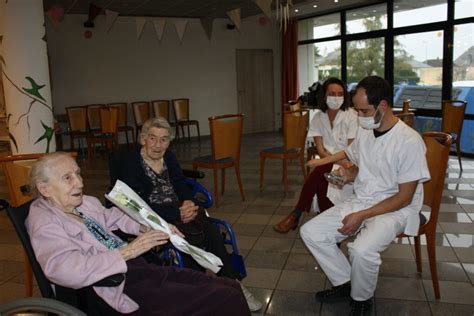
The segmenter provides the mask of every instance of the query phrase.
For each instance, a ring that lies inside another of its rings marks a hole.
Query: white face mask
[[[334,110],[338,110],[342,105],[344,101],[344,97],[332,96],[327,96],[326,101],[327,106],[331,109]]]
[[[384,114],[385,113],[381,112],[377,109],[374,115],[375,116],[365,117],[358,116],[358,120],[359,124],[362,128],[371,130],[376,129],[380,127],[382,118],[383,118]]]

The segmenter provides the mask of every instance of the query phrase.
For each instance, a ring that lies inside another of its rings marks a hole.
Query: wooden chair
[[[427,222],[425,217],[420,212],[420,226],[418,235],[414,237],[414,244],[415,248],[417,271],[421,274],[422,268],[420,238],[421,234],[426,236],[429,263],[433,286],[436,299],[440,299],[440,292],[437,272],[436,251],[436,229],[437,223],[444,185],[449,156],[449,153],[452,142],[452,137],[448,134],[440,132],[425,132],[423,136],[427,149],[426,156],[431,179],[430,181],[424,183],[424,199],[423,204],[431,208],[429,220]],[[397,237],[411,237],[404,234],[402,234]]]
[[[302,171],[305,178],[306,178],[306,171],[304,157],[304,150],[309,121],[309,110],[303,110],[301,111],[284,112],[284,145],[279,147],[275,147],[263,149],[260,153],[260,190],[263,190],[264,166],[266,158],[275,159],[281,159],[283,162],[283,180],[285,192],[288,192],[288,187],[287,170],[288,160],[298,159],[300,162]]]
[[[180,126],[175,122],[171,122],[170,119],[170,113],[169,109],[170,105],[170,101],[168,100],[153,100],[155,101],[151,101],[151,103],[155,118],[156,117],[162,117],[166,119],[169,123],[171,127],[175,127],[175,133],[177,138],[179,138],[179,130],[178,126]]]
[[[225,168],[234,167],[242,200],[245,200],[242,183],[240,175],[240,154],[241,140],[243,121],[243,114],[232,114],[214,117],[210,117],[209,121],[211,137],[212,155],[204,156],[195,158],[192,163],[193,169],[202,168],[213,169],[214,183],[214,194],[216,207],[219,199],[218,190],[217,170],[221,169],[221,193],[224,194],[225,188]]]
[[[88,158],[90,159],[93,157],[95,149],[95,144],[100,143],[104,144],[109,151],[113,151],[118,143],[118,131],[119,109],[116,107],[104,107],[99,110],[100,126],[100,131],[96,132],[92,132],[88,139]]]
[[[14,207],[18,207],[24,203],[32,199],[33,195],[28,184],[28,176],[31,166],[36,160],[45,155],[43,152],[39,154],[33,154],[13,155],[0,157],[0,163],[4,173],[7,190],[10,201],[10,205]],[[32,272],[30,263],[26,254],[24,256],[25,277],[24,282],[26,296],[32,296],[33,290]],[[78,153],[74,152],[70,152],[72,157],[76,157]]]
[[[460,148],[461,136],[467,102],[459,100],[442,100],[442,131],[451,135],[453,139],[453,144],[455,144],[461,173],[463,171],[462,166],[460,152]]]
[[[106,105],[102,104],[92,104],[86,106],[87,110],[87,117],[89,129],[89,131],[96,131],[100,130],[100,109],[104,107]]]
[[[70,107],[65,107],[67,117],[68,127],[68,133],[70,137],[70,144],[71,150],[74,150],[74,140],[78,138],[78,145],[79,149],[81,148],[80,139],[82,138],[87,139],[89,132],[87,114],[87,108],[84,106],[74,106]]]
[[[396,116],[406,124],[411,127],[413,127],[415,115],[414,112],[410,111],[411,104],[411,100],[408,99],[403,101],[403,105],[402,112],[396,113],[395,116]]]
[[[134,127],[128,125],[128,114],[127,103],[122,102],[124,103],[110,103],[106,106],[111,107],[116,107],[119,109],[118,128],[118,133],[123,132],[125,133],[127,145],[129,145],[129,141],[128,134],[129,130],[132,134],[132,142],[136,141],[135,140],[135,134]]]
[[[133,102],[132,105],[133,112],[134,116],[136,133],[136,140],[139,140],[142,125],[151,117],[150,103],[145,101],[140,101],[138,102]]]
[[[196,120],[189,120],[189,99],[173,99],[172,102],[176,123],[181,128],[181,132],[184,138],[185,134],[184,127],[187,127],[188,135],[188,140],[190,140],[190,125],[196,126],[197,130],[198,138],[199,143],[200,141],[200,133],[199,122]]]

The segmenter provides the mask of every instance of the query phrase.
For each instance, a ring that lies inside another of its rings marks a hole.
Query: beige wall
[[[85,29],[82,25],[87,17],[79,15],[68,15],[56,30],[47,21],[47,37],[51,71],[53,103],[56,113],[64,113],[67,106],[123,101],[130,102],[144,100],[182,98],[189,98],[191,103],[191,117],[200,121],[202,135],[209,133],[207,120],[208,116],[238,112],[235,55],[236,49],[272,49],[274,58],[275,89],[275,120],[279,128],[280,102],[280,35],[276,25],[269,23],[265,26],[258,25],[258,17],[243,20],[241,33],[226,29],[228,19],[219,19],[214,21],[212,41],[209,41],[199,21],[194,20],[188,24],[182,44],[180,43],[173,24],[167,23],[161,43],[157,40],[152,22],[148,22],[139,40],[136,39],[135,19],[130,17],[119,17],[108,35],[104,28],[105,17],[101,16],[97,19],[92,38],[88,40],[83,37]],[[128,121],[132,122],[133,118],[130,114]]]

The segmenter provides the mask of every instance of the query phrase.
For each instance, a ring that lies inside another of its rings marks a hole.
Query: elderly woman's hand
[[[181,220],[183,223],[187,223],[193,220],[194,220],[197,215],[197,210],[198,212],[199,207],[194,204],[195,203],[189,200],[185,200],[180,208]]]
[[[177,234],[179,236],[183,238],[185,238],[184,234],[175,226],[171,224],[169,224],[170,229],[173,234]]]
[[[140,235],[129,244],[119,249],[120,252],[125,261],[135,258],[148,251],[154,247],[165,244],[169,241],[169,235],[161,231],[157,230],[151,230]]]

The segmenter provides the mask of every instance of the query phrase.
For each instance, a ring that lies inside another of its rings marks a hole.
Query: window
[[[340,13],[326,15],[325,16],[299,21],[298,27],[299,37],[299,41],[311,39],[317,39],[334,36],[340,35]]]
[[[346,14],[346,26],[347,34],[359,33],[383,29],[386,29],[387,25],[387,19],[386,8],[387,4],[379,4],[381,5],[376,5],[348,11]]]
[[[474,16],[474,1],[472,0],[456,0],[455,3],[455,19],[465,18]]]
[[[307,91],[307,88],[317,81],[324,80],[330,77],[334,77],[341,78],[341,54],[340,41],[336,40],[334,41],[330,41],[298,46],[299,74],[299,79],[300,95]]]
[[[373,38],[375,39],[370,39],[347,42],[347,84],[358,82],[365,77],[371,75],[378,75],[384,77],[384,70],[385,66],[384,55],[384,38]]]
[[[435,22],[444,21],[447,19],[447,7],[446,0],[420,0],[416,1],[408,0],[394,0],[394,27],[399,27],[423,24]]]

